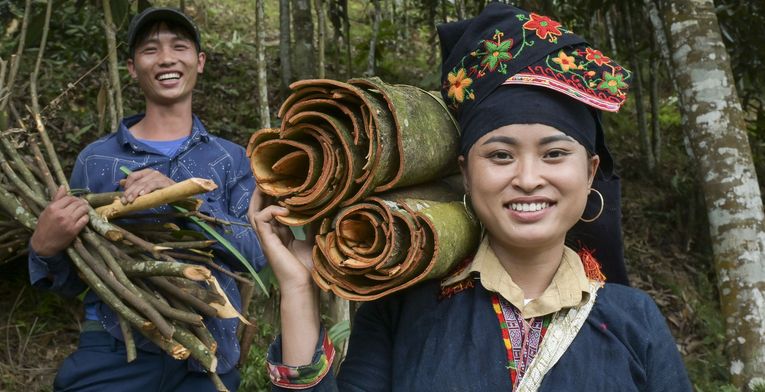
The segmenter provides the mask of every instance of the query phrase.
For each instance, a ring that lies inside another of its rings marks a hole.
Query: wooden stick
[[[126,347],[127,357],[127,362],[129,363],[135,360],[137,356],[137,353],[135,343],[129,323],[120,315],[118,314],[119,323]]]
[[[168,318],[186,323],[192,326],[203,326],[202,317],[194,312],[185,310],[188,307],[180,308],[171,306],[160,294],[149,288],[142,280],[136,280],[136,285],[150,303],[162,314]]]
[[[32,172],[25,163],[18,152],[18,149],[12,145],[8,135],[2,134],[4,135],[0,135],[0,142],[4,148],[6,154],[10,157],[10,161],[21,176],[34,193],[40,195],[44,195],[42,188]]]
[[[98,296],[116,312],[125,318],[129,322],[143,332],[157,329],[154,325],[127,306],[123,302],[110,288],[106,286],[96,274],[88,265],[72,246],[65,251],[80,272],[83,279],[91,289],[95,291]]]
[[[217,373],[212,372],[208,374],[217,390],[217,392],[230,392],[222,381]]]
[[[218,313],[216,309],[203,301],[195,297],[178,287],[174,285],[162,277],[158,277],[148,277],[147,280],[164,293],[180,300],[189,305],[198,311],[203,315],[209,317],[218,317]]]
[[[19,36],[19,41],[16,54],[11,56],[10,63],[10,68],[6,90],[8,90],[0,98],[0,113],[4,112],[6,106],[11,98],[12,92],[20,63],[21,58],[25,48],[25,42],[30,16],[31,0],[26,0],[25,5],[24,16],[22,20],[22,24]]]
[[[176,249],[184,249],[197,248],[195,249],[207,248],[218,243],[214,240],[202,240],[200,241],[196,241],[174,242],[164,242],[155,244],[158,246],[166,247]]]
[[[100,278],[102,282],[110,287],[116,294],[138,310],[152,322],[164,337],[168,339],[173,337],[174,328],[150,305],[136,294],[120,283],[116,277],[106,269],[104,265],[99,263],[85,247],[80,239],[74,240],[74,248],[91,270]]]
[[[58,188],[54,180],[47,163],[44,158],[36,139],[31,136],[28,142],[31,148],[33,153],[34,159],[37,164],[36,166],[39,168],[45,184],[48,189],[48,198],[52,199],[56,192]]]
[[[117,199],[118,199],[122,196],[123,192],[107,192],[103,193],[96,193],[86,194],[81,197],[87,201],[93,208],[96,208],[113,203]]]
[[[203,281],[207,279],[211,276],[210,270],[205,267],[182,263],[174,263],[154,260],[150,261],[133,261],[129,262],[122,260],[117,261],[127,276],[135,277],[158,276],[167,276],[180,277],[196,281]]]
[[[190,196],[211,191],[218,188],[214,181],[200,178],[191,178],[138,197],[132,203],[123,204],[119,199],[109,205],[98,207],[97,212],[107,219],[112,219],[127,214],[131,212],[144,210],[185,199]]]

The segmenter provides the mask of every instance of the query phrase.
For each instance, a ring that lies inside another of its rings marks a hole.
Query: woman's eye
[[[561,150],[550,150],[552,151],[548,151],[545,155],[545,158],[553,158],[551,159],[560,158],[569,155],[569,153],[565,151]]]
[[[512,155],[509,153],[505,151],[495,151],[489,155],[489,158],[494,159],[492,160],[504,161],[512,159]]]

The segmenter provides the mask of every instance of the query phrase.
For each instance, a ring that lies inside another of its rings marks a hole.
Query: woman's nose
[[[519,159],[516,163],[511,183],[513,186],[526,193],[530,193],[544,185],[544,180],[539,163],[534,161],[533,159]]]

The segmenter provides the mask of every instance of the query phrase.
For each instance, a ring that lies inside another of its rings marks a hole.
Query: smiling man
[[[192,97],[197,78],[203,72],[206,58],[197,27],[189,17],[177,10],[168,8],[149,8],[132,19],[128,34],[129,58],[126,65],[130,74],[137,82],[145,98],[145,113],[123,119],[118,129],[90,144],[78,155],[70,181],[71,189],[82,188],[94,193],[124,190],[123,203],[129,203],[139,196],[192,177],[208,178],[216,182],[218,189],[205,195],[200,211],[226,221],[245,223],[248,203],[255,184],[244,148],[208,133],[202,123],[192,112]],[[55,391],[138,391],[147,390],[170,391],[211,391],[216,389],[200,364],[192,360],[181,361],[175,360],[144,338],[136,334],[137,359],[127,364],[124,341],[116,314],[91,291],[87,291],[84,302],[84,321],[78,349],[62,363],[54,385]],[[64,251],[88,222],[88,207],[82,199],[70,195],[62,188],[42,213],[30,242],[29,263],[32,286],[74,297],[86,288],[65,256]],[[217,342],[217,371],[229,390],[237,390],[240,375],[235,367],[240,353],[236,332],[238,321],[234,319],[205,318],[205,323]],[[221,233],[259,270],[265,263],[257,237],[248,225],[233,225]],[[234,306],[240,308],[241,300],[235,281],[225,274],[212,270]],[[221,247],[214,249],[217,263],[225,269],[243,270],[243,266]],[[123,165],[133,171],[126,179],[119,169]],[[155,212],[167,212],[169,207],[158,207]]]

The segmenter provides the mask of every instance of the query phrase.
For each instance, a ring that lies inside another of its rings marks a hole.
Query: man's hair
[[[158,33],[162,25],[163,25],[171,32],[183,39],[186,39],[194,43],[194,46],[197,52],[201,51],[199,45],[196,41],[194,32],[184,25],[171,20],[156,20],[144,26],[136,32],[134,45],[130,49],[130,59],[134,59],[135,55],[135,50],[153,35]]]

